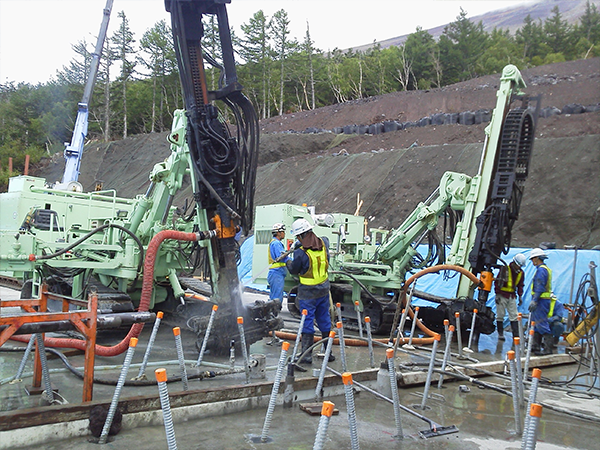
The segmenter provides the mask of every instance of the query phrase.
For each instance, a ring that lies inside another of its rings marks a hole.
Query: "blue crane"
[[[55,184],[54,188],[63,190],[82,191],[82,187],[78,180],[80,164],[82,157],[85,138],[88,130],[89,102],[91,97],[97,74],[103,46],[106,37],[113,1],[114,0],[107,0],[103,13],[103,18],[92,59],[88,77],[81,102],[78,103],[78,113],[73,132],[71,143],[65,143],[64,157],[66,161],[62,181]]]

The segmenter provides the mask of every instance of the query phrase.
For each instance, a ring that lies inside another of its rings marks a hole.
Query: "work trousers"
[[[548,320],[548,316],[550,305],[550,298],[539,298],[538,302],[536,307],[531,314],[530,320],[535,321],[534,331],[539,333],[542,335],[551,334],[551,331]]]
[[[510,299],[499,294],[496,294],[495,300],[496,306],[496,321],[504,321],[505,313],[508,312],[509,321],[512,322],[517,321],[517,317],[518,313],[517,310],[516,297],[514,294],[510,295]]]
[[[304,300],[299,298],[299,305],[301,310],[305,309],[307,310],[307,314],[302,331],[302,333],[310,334],[314,334],[314,321],[316,320],[318,328],[324,336],[328,335],[331,329],[331,321],[329,309],[329,293],[328,295],[313,299]]]
[[[270,269],[267,276],[267,280],[269,287],[270,292],[269,297],[270,300],[278,299],[283,302],[284,286],[284,282],[286,274],[285,267],[280,267],[282,268]]]

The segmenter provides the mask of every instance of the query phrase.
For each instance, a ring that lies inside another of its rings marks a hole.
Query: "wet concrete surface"
[[[207,379],[189,381],[189,391],[184,393],[182,381],[168,384],[173,409],[174,426],[178,449],[309,449],[313,447],[319,416],[311,416],[300,410],[300,403],[314,402],[314,381],[312,368],[319,368],[322,360],[316,357],[306,373],[296,372],[296,391],[292,408],[283,408],[282,403],[285,374],[269,431],[270,443],[253,442],[252,437],[261,436],[276,366],[281,350],[280,344],[270,345],[270,337],[251,345],[250,353],[266,355],[266,378],[253,378],[247,385],[244,372]],[[521,438],[516,434],[512,398],[489,388],[483,389],[465,381],[445,381],[442,389],[432,384],[426,410],[421,410],[423,383],[399,388],[401,404],[443,426],[455,425],[460,432],[423,439],[418,432],[431,429],[428,423],[406,412],[401,412],[403,439],[397,439],[393,406],[358,388],[355,397],[358,437],[361,449],[481,449],[520,448]],[[597,449],[599,444],[600,401],[597,396],[599,381],[588,374],[576,379],[571,392],[543,389],[538,396],[546,404],[538,431],[537,449]],[[67,371],[50,374],[53,386],[69,404],[39,407],[40,397],[27,395],[26,387],[31,384],[31,377],[15,384],[3,383],[0,387],[0,421],[22,420],[24,414],[45,417],[64,414],[81,403],[82,381]],[[86,417],[88,405],[84,405],[77,420],[0,432],[0,449],[16,448],[73,449],[97,449],[99,444],[91,442]],[[123,430],[106,444],[104,448],[127,449],[133,448],[156,449],[168,448],[161,409],[147,409],[124,414]],[[324,449],[340,449],[351,448],[347,409],[343,387],[334,376],[327,376],[325,399],[332,401],[340,411],[331,420]],[[169,323],[163,322],[151,355],[151,364],[144,373],[153,380],[156,367],[165,367],[170,376],[180,375],[173,336]],[[346,351],[348,369],[369,388],[386,390],[377,380],[378,368],[370,369],[368,349],[364,347],[348,347]],[[498,341],[495,333],[480,339],[477,351],[470,356],[482,362],[503,360],[511,343]],[[256,385],[255,396],[176,407],[186,398],[208,391],[217,396],[234,390],[250,389]],[[590,369],[575,364],[543,368],[543,378],[557,386]],[[155,385],[143,387],[124,386],[120,396],[120,404],[155,401],[159,390]],[[418,350],[414,353],[399,352],[395,365],[405,367],[402,371],[426,370],[429,352]],[[102,368],[121,364],[125,354],[111,358],[96,357],[96,377],[114,382],[118,379],[120,367]],[[0,352],[0,381],[15,374],[23,353]],[[188,376],[193,376],[201,370],[190,366],[198,356],[193,334],[182,330]],[[94,384],[94,404],[109,404],[115,390],[113,384]],[[142,333],[133,360],[134,365],[141,362],[152,327],[147,325]],[[510,390],[510,381],[504,376],[478,378]],[[104,333],[100,338],[106,346],[118,342],[123,333]],[[206,355],[203,359],[208,364],[229,365],[229,358]],[[83,367],[83,354],[68,357],[72,366]],[[375,347],[376,365],[385,359],[385,348]],[[64,369],[63,362],[54,358],[49,360],[50,369]],[[295,329],[298,323],[285,312],[286,328]],[[341,372],[339,349],[333,348],[338,359],[329,366]],[[131,367],[127,380],[137,375],[138,367]],[[236,356],[236,367],[243,365],[241,355]],[[24,347],[24,344],[8,343],[4,347]],[[219,367],[203,366],[202,370],[223,370]],[[0,295],[3,300],[11,293],[1,290]],[[385,370],[379,380],[389,380]],[[33,370],[30,359],[25,372]],[[453,363],[470,363],[452,358]],[[571,411],[581,417],[558,411]]]

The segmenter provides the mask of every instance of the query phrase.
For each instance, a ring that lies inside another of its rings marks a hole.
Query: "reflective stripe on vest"
[[[268,256],[268,260],[271,269],[275,268],[284,267],[286,264],[283,262],[274,262],[274,260],[272,257],[270,249],[270,244],[277,239],[273,238],[270,242],[269,247]]]
[[[508,275],[508,279],[506,285],[500,289],[503,291],[512,293],[515,291],[515,287],[518,286],[523,274],[524,273],[520,270],[517,275],[516,281],[513,286],[512,274],[512,270],[509,265],[507,268]]]
[[[303,249],[309,258],[309,267],[306,273],[299,276],[301,284],[308,285],[317,285],[325,282],[328,278],[328,269],[329,263],[328,263],[326,250],[323,244],[323,248],[319,251]]]
[[[548,316],[546,317],[550,318],[553,316],[554,308],[556,303],[557,297],[553,296],[552,296],[550,300],[550,306],[548,314]]]
[[[540,295],[540,298],[551,298],[552,294],[551,286],[552,278],[552,272],[550,268],[549,268],[544,264],[538,266],[546,269],[548,273],[548,277],[544,292]],[[531,290],[532,296],[535,296],[534,288],[534,284],[532,281],[532,288]]]

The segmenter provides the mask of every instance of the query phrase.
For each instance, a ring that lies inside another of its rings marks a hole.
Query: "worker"
[[[519,329],[517,319],[517,295],[518,297],[518,306],[522,305],[522,299],[524,283],[524,274],[522,267],[526,261],[526,257],[519,253],[513,259],[508,266],[503,266],[495,280],[495,285],[496,319],[498,336],[498,340],[504,341],[504,316],[507,311],[513,337],[519,337]]]
[[[530,316],[530,320],[535,322],[532,348],[532,352],[537,355],[551,354],[553,339],[548,319],[548,315],[550,310],[550,302],[552,295],[552,271],[544,262],[548,257],[546,253],[540,248],[536,248],[531,251],[529,258],[536,268],[532,284],[532,299],[529,306]]]
[[[298,239],[300,246],[293,253],[293,258],[286,262],[287,268],[291,274],[299,276],[300,284],[298,288],[297,298],[299,302],[300,310],[306,309],[307,313],[302,330],[302,353],[306,355],[298,362],[308,364],[312,363],[312,352],[307,351],[314,343],[314,323],[315,320],[324,340],[327,338],[331,329],[330,302],[330,285],[328,277],[329,255],[328,247],[329,241],[326,237],[318,238],[312,230],[312,225],[305,219],[297,219],[292,225],[291,234]],[[333,362],[334,358],[332,354],[328,360]]]
[[[553,340],[552,341],[552,348],[556,348],[559,341],[560,337],[565,331],[565,324],[567,312],[562,302],[559,301],[555,295],[552,295],[550,299],[550,308],[548,314],[548,320]]]
[[[272,228],[272,234],[273,238],[270,242],[268,255],[269,269],[267,279],[270,291],[269,299],[279,302],[280,307],[283,300],[284,288],[284,281],[287,274],[286,262],[289,258],[287,255],[283,256],[286,252],[284,244],[285,234],[285,225],[281,223],[275,223]]]

